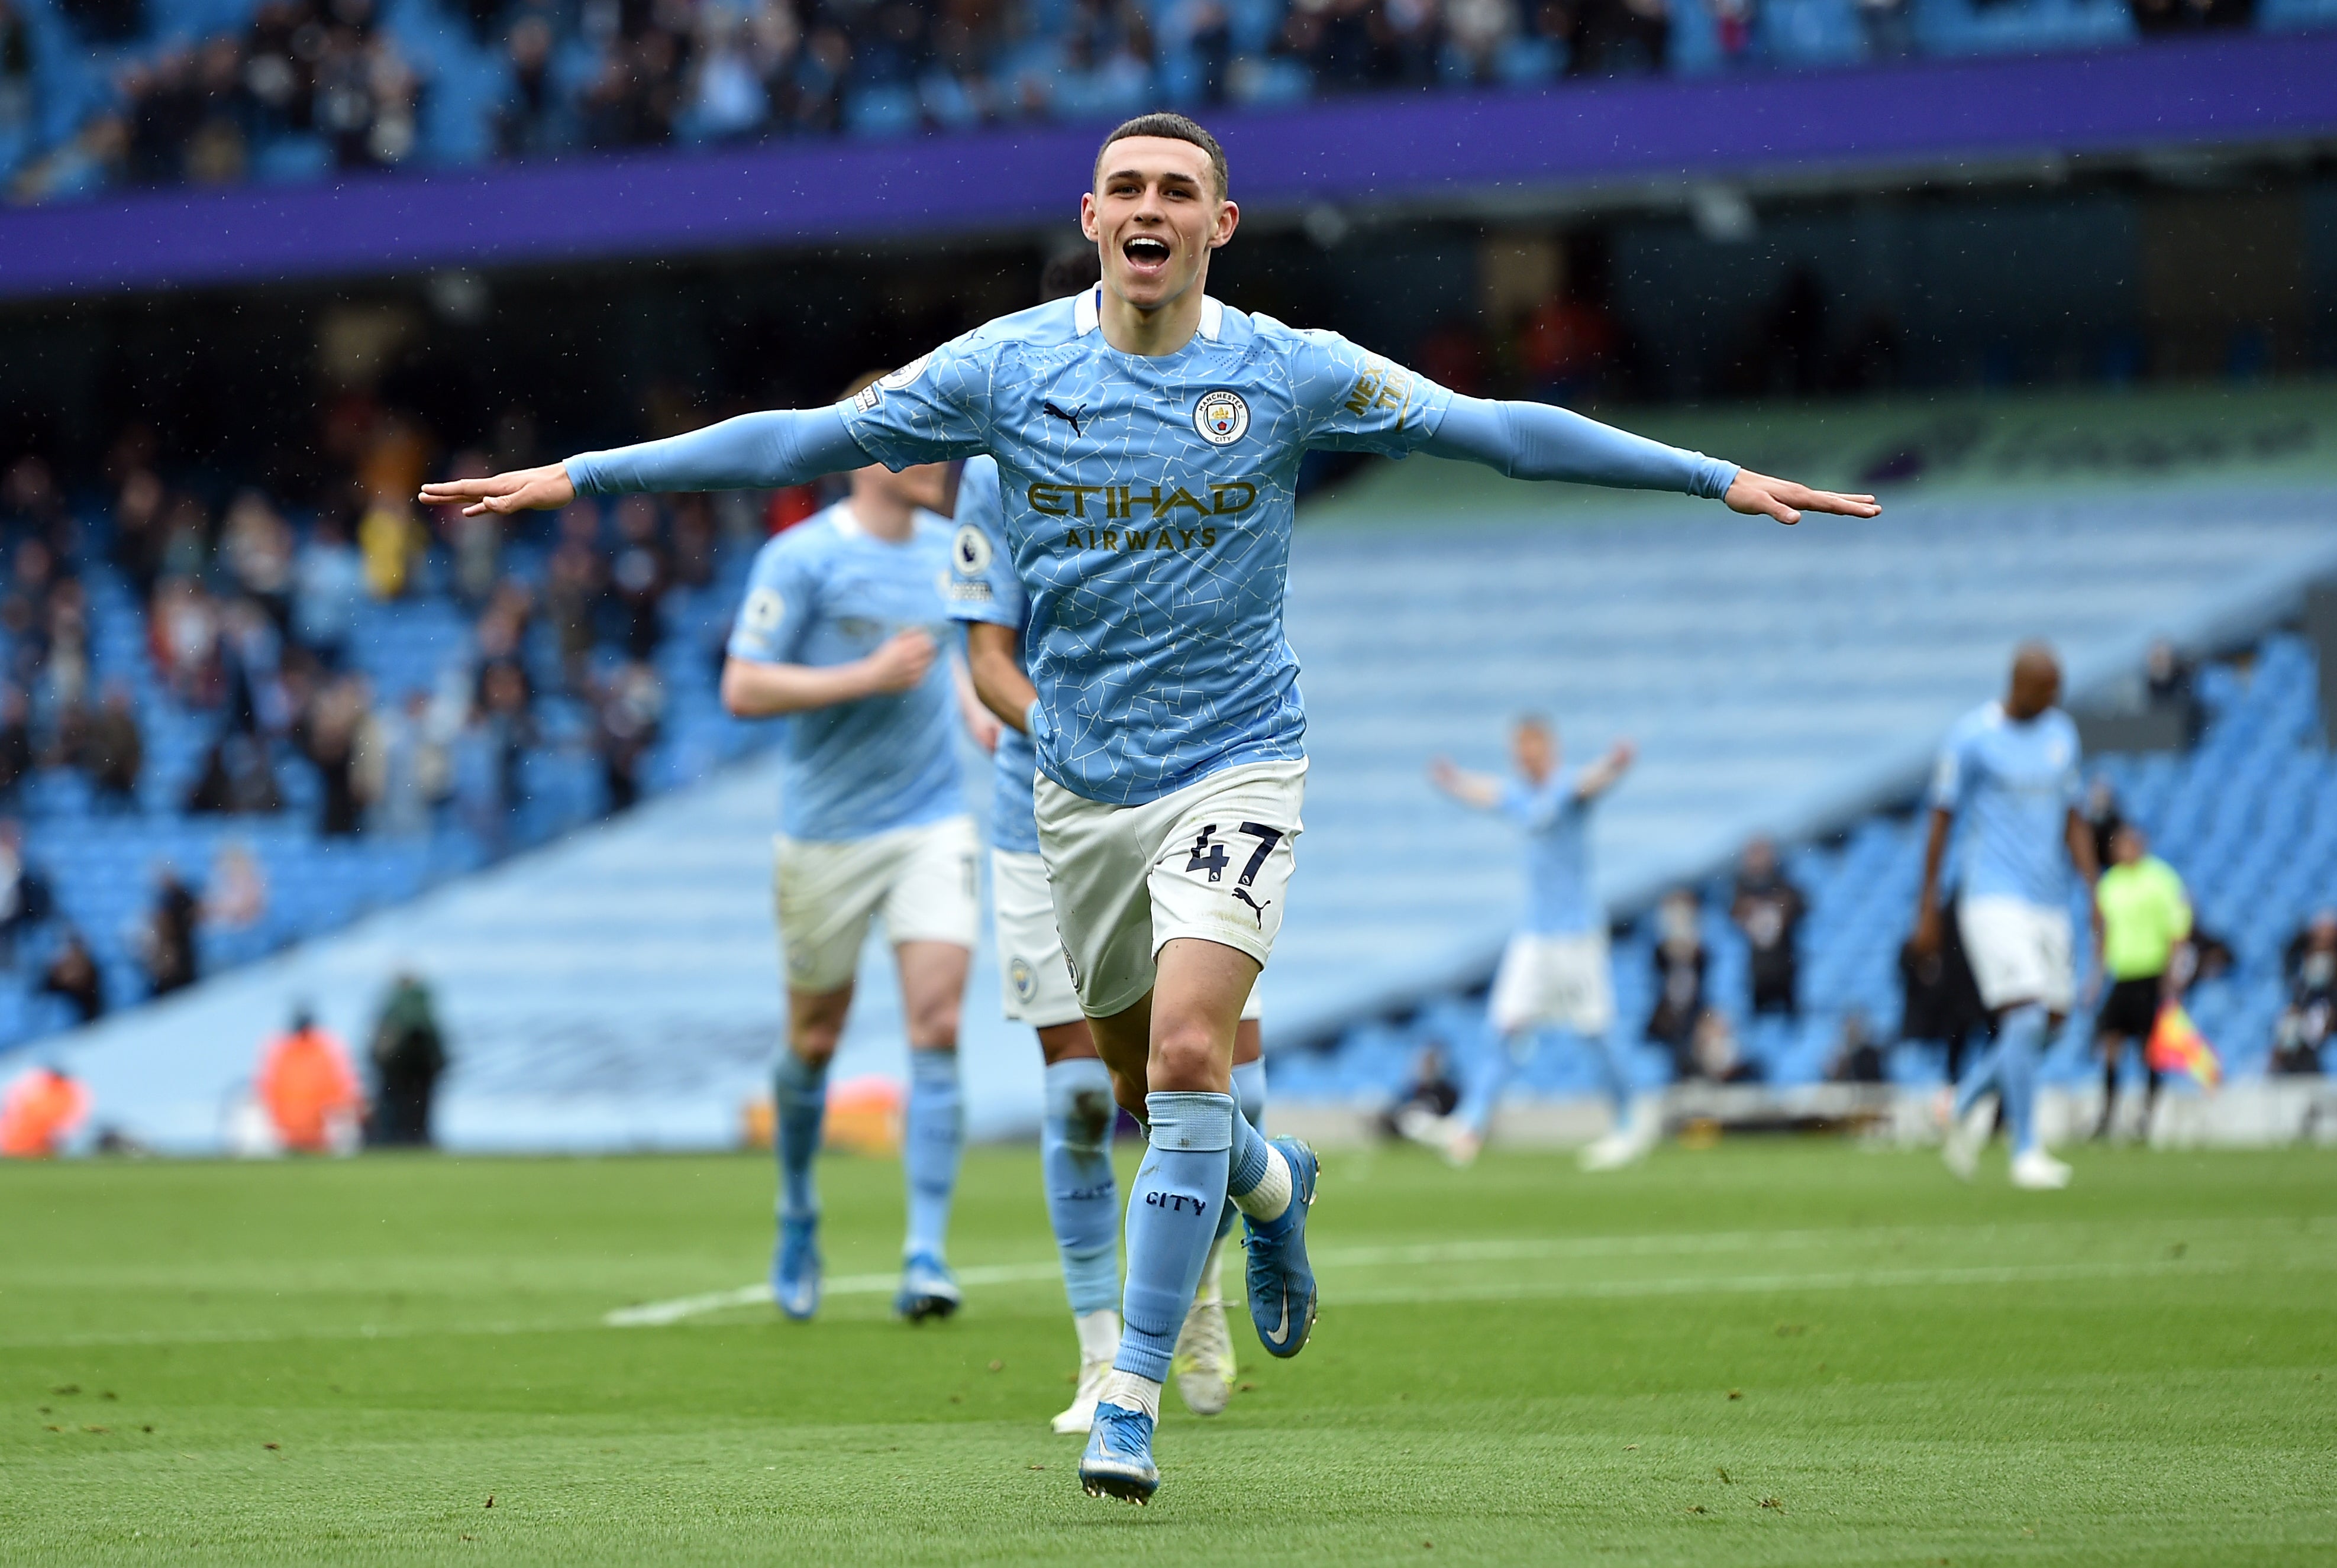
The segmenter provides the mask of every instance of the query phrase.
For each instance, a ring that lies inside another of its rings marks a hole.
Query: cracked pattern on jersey
[[[1434,433],[1450,394],[1341,337],[1212,306],[1204,321],[1217,325],[1172,355],[1122,355],[1103,341],[1091,297],[1054,302],[992,322],[936,349],[870,403],[843,405],[849,430],[865,452],[892,466],[989,453],[998,464],[1004,558],[1029,599],[1025,654],[1042,711],[1037,765],[1066,789],[1105,804],[1141,804],[1231,765],[1301,757],[1305,717],[1282,617],[1298,463],[1309,448],[1405,455]]]

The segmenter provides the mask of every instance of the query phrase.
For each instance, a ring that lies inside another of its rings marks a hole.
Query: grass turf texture
[[[1314,1230],[1325,1304],[1313,1346],[1295,1363],[1271,1362],[1237,1316],[1247,1390],[1211,1424],[1167,1399],[1161,1495],[1147,1511],[1079,1495],[1076,1443],[1043,1428],[1068,1396],[1073,1352],[1028,1151],[978,1151],[968,1159],[954,1249],[963,1264],[998,1266],[956,1320],[911,1330],[884,1317],[899,1221],[898,1171],[883,1162],[830,1159],[824,1169],[831,1276],[873,1275],[805,1327],[741,1308],[662,1328],[605,1328],[611,1308],[741,1285],[763,1270],[771,1181],[761,1160],[458,1161],[424,1157],[255,1165],[105,1163],[0,1169],[0,1557],[12,1561],[668,1562],[1615,1561],[1645,1563],[2283,1563],[2337,1560],[2336,1156],[2322,1153],[2080,1155],[2077,1186],[2058,1195],[1957,1185],[1927,1156],[1781,1141],[1664,1153],[1642,1169],[1591,1179],[1553,1156],[1497,1154],[1459,1174],[1403,1150],[1330,1154]]]

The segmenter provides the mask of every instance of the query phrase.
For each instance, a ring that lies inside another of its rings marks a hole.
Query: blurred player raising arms
[[[961,1296],[945,1261],[945,1233],[960,1157],[961,1105],[955,1047],[960,1007],[978,922],[976,839],[960,792],[951,664],[936,656],[951,530],[938,514],[946,469],[935,464],[856,471],[849,497],[761,547],[728,646],[721,694],[730,712],[748,718],[790,715],[775,877],[787,987],[788,1028],[775,1081],[781,1196],[772,1286],[780,1310],[801,1320],[816,1310],[822,1281],[812,1164],[820,1142],[826,1071],[846,1022],[868,923],[880,911],[898,963],[911,1063],[904,1149],[908,1220],[896,1312],[913,1321],[953,1311]],[[968,716],[983,733],[996,728],[978,709]]]
[[[1615,1012],[1606,915],[1596,893],[1589,841],[1591,808],[1628,772],[1637,753],[1624,741],[1588,766],[1563,767],[1559,735],[1548,718],[1528,715],[1512,730],[1512,749],[1520,777],[1514,783],[1462,770],[1442,756],[1432,760],[1429,778],[1442,792],[1475,809],[1499,813],[1527,833],[1528,919],[1506,946],[1493,985],[1487,1019],[1492,1035],[1470,1066],[1462,1101],[1433,1135],[1456,1164],[1471,1164],[1482,1147],[1501,1089],[1530,1048],[1533,1029],[1550,1024],[1572,1031],[1597,1050],[1614,1109],[1614,1127],[1581,1156],[1586,1170],[1616,1169],[1646,1155],[1661,1130],[1659,1111],[1634,1102],[1630,1058],[1625,1044],[1614,1036]]]
[[[1487,463],[1512,476],[1687,492],[1791,523],[1804,509],[1874,516],[1872,498],[1824,493],[1629,435],[1549,405],[1461,398],[1338,336],[1241,314],[1205,295],[1208,256],[1233,238],[1239,218],[1216,140],[1183,116],[1153,113],[1125,123],[1106,139],[1080,213],[1103,263],[1099,290],[987,323],[833,408],[751,414],[690,434],[536,469],[427,487],[427,501],[502,511],[562,505],[575,493],[779,486],[875,461],[899,467],[986,453],[997,459],[1014,571],[1030,598],[1030,727],[1038,755],[1035,813],[1053,902],[1084,1013],[1117,1086],[1143,1086],[1149,1147],[1129,1202],[1122,1336],[1080,1468],[1089,1492],[1144,1502],[1159,1484],[1151,1451],[1160,1392],[1227,1193],[1249,1226],[1249,1310],[1268,1352],[1294,1356],[1305,1345],[1316,1302],[1304,1236],[1317,1165],[1296,1139],[1269,1144],[1237,1113],[1229,1074],[1237,1022],[1281,926],[1303,793],[1305,716],[1281,618],[1297,470],[1307,449],[1433,453]]]
[[[1932,810],[1912,946],[1921,956],[1938,951],[1941,938],[1936,896],[1951,827],[1963,816],[1955,917],[1983,1003],[1998,1021],[1997,1037],[1959,1084],[1943,1155],[1956,1174],[1969,1180],[1993,1125],[2000,1091],[2014,1145],[2010,1176],[2016,1185],[2044,1190],[2067,1186],[2072,1173],[2040,1144],[2034,1116],[2038,1071],[2051,1031],[2070,1011],[2075,992],[2068,880],[2072,865],[2090,891],[2097,874],[2092,831],[2078,811],[2079,740],[2074,722],[2056,706],[2062,677],[2051,649],[2033,642],[2017,651],[2006,696],[1971,712],[1951,728],[1940,755],[1931,790]],[[2095,908],[2095,951],[2101,951],[2098,908]]]
[[[1058,1433],[1086,1433],[1120,1339],[1120,1211],[1110,1147],[1116,1086],[1097,1051],[1069,974],[1051,903],[1034,814],[1035,751],[1024,717],[1036,696],[1022,654],[1030,606],[1013,568],[995,461],[984,455],[968,461],[958,492],[950,614],[967,625],[967,663],[977,694],[1007,726],[995,753],[991,841],[996,942],[1007,1016],[1035,1027],[1045,1064],[1041,1174],[1081,1351],[1075,1400],[1051,1423]],[[1174,1364],[1179,1392],[1197,1415],[1220,1414],[1231,1398],[1236,1369],[1221,1293],[1222,1251],[1237,1209],[1220,1204],[1217,1233],[1176,1349]],[[1242,1115],[1254,1126],[1262,1126],[1266,1086],[1255,989],[1237,1030],[1231,1077]],[[1041,279],[1042,302],[1088,293],[1100,280],[1096,249],[1082,246],[1051,258]],[[1119,1097],[1140,1105],[1145,1093],[1141,1083],[1125,1086]]]

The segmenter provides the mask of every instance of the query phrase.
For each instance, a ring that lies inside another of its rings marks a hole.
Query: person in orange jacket
[[[56,1156],[64,1142],[88,1115],[91,1103],[87,1088],[59,1067],[45,1063],[30,1068],[13,1081],[0,1102],[0,1158],[45,1158]]]
[[[300,1153],[342,1152],[354,1145],[354,1134],[364,1112],[364,1096],[344,1046],[303,1007],[296,1009],[288,1031],[268,1043],[254,1088],[285,1148]]]

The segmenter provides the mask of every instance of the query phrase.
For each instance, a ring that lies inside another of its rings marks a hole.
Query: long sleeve
[[[1513,478],[1565,481],[1613,487],[1677,492],[1711,500],[1724,496],[1738,472],[1736,465],[1631,434],[1559,407],[1537,403],[1481,400],[1455,394],[1434,434],[1421,449],[1436,455],[1478,462]]]
[[[829,406],[816,409],[770,411],[738,416],[682,435],[606,451],[582,453],[566,460],[570,478],[579,494],[611,494],[637,492],[685,492],[735,489],[772,489],[805,482],[826,474],[866,466],[871,460],[847,431],[840,408]]]

